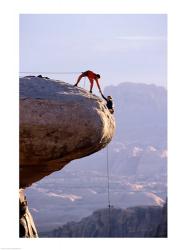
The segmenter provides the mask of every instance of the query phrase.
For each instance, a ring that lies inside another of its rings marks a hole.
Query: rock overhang
[[[20,187],[26,187],[55,171],[59,170],[72,160],[87,156],[98,151],[107,145],[111,141],[115,128],[115,122],[114,118],[110,113],[107,108],[104,101],[100,98],[91,94],[84,89],[75,87],[66,83],[49,79],[44,79],[36,77],[25,77],[20,79]]]

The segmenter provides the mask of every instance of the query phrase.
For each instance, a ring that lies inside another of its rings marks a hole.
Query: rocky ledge
[[[60,81],[31,76],[20,78],[20,188],[22,191],[22,196],[24,196],[24,188],[28,187],[39,180],[53,172],[61,169],[72,160],[87,156],[96,152],[103,148],[111,141],[115,128],[115,123],[114,118],[107,109],[105,102],[100,98],[79,87],[74,87],[71,85]],[[25,208],[25,204],[20,197],[21,207]],[[24,233],[20,237],[33,237],[32,234],[25,236]],[[21,209],[29,213],[28,209]],[[30,230],[25,227],[25,232]],[[35,237],[37,237],[37,233],[34,233]]]
[[[102,99],[81,88],[73,87],[72,85],[59,81],[36,77],[25,77],[20,79],[20,188],[24,188],[39,180],[53,172],[61,169],[69,162],[75,159],[87,156],[98,151],[104,147],[111,141],[115,127],[114,117],[111,115]]]
[[[29,186],[55,171],[57,171],[61,169],[72,160],[87,156],[96,152],[104,147],[111,141],[115,128],[115,122],[113,117],[108,110],[104,101],[100,98],[89,93],[85,90],[60,81],[53,80],[46,78],[27,76],[20,79],[20,176],[20,237],[38,237],[35,225],[27,205],[27,201],[24,193],[24,189]]]
[[[57,171],[61,169],[72,160],[87,156],[96,152],[103,148],[111,141],[115,128],[115,123],[114,118],[108,110],[104,101],[98,97],[81,88],[75,87],[69,84],[59,81],[43,78],[31,76],[20,78],[20,195],[20,237],[37,237],[37,231],[28,208],[26,198],[24,194],[24,189],[29,186],[55,171]]]

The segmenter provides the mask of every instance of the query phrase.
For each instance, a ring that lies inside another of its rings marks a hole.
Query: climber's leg
[[[93,83],[94,83],[93,79],[89,78],[90,84],[90,93],[92,93]]]

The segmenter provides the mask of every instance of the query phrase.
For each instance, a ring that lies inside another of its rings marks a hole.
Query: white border
[[[71,0],[65,1],[61,0],[6,0],[1,5],[1,22],[1,44],[0,48],[1,66],[1,95],[0,99],[1,103],[1,129],[1,176],[1,200],[0,237],[1,235],[0,249],[4,247],[10,248],[33,249],[43,248],[48,249],[61,249],[68,248],[95,249],[95,247],[113,249],[117,248],[144,249],[165,249],[176,245],[179,248],[183,249],[184,241],[186,235],[185,224],[186,214],[187,208],[185,203],[186,195],[184,191],[186,190],[186,149],[185,144],[187,140],[185,136],[187,127],[185,116],[186,116],[186,87],[187,82],[186,75],[186,49],[187,43],[186,34],[186,8],[182,0],[175,1],[153,0],[81,0]],[[169,121],[169,185],[169,239],[82,239],[19,239],[17,233],[18,226],[17,223],[18,206],[17,202],[18,172],[18,128],[18,60],[19,56],[18,43],[19,36],[18,23],[18,15],[22,13],[109,13],[121,13],[126,14],[143,13],[161,13],[168,14],[169,34],[168,58],[169,74],[168,78],[169,100],[169,111],[168,115]]]

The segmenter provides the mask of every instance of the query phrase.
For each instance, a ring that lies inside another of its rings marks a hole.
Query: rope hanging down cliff
[[[108,226],[109,238],[111,235],[111,213],[110,208],[111,210],[110,194],[110,181],[109,166],[109,147],[107,144],[107,160],[106,158],[107,162],[107,186],[108,202]]]

